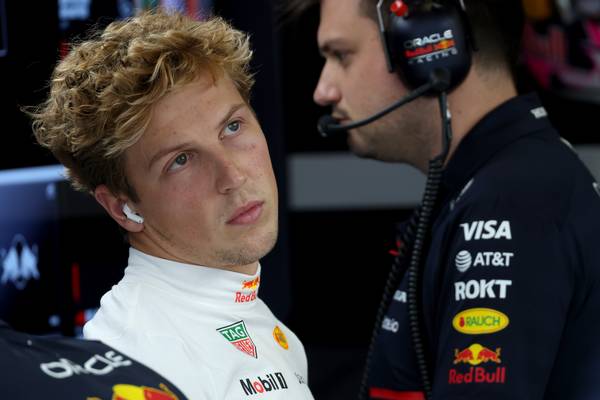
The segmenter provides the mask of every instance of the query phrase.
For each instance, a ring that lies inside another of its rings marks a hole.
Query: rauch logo
[[[500,331],[507,327],[509,323],[509,319],[507,315],[499,311],[487,308],[471,308],[463,311],[457,314],[453,319],[452,323],[454,328],[461,333],[475,335],[492,333]]]

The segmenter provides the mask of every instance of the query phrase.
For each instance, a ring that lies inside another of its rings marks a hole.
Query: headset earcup
[[[472,56],[471,52],[470,41],[463,17],[455,6],[445,6],[425,12],[412,11],[408,17],[401,17],[391,14],[386,36],[392,62],[404,82],[411,88],[415,88],[428,82],[431,74],[435,69],[444,68],[450,72],[451,79],[450,90],[462,82],[468,73],[471,65]]]

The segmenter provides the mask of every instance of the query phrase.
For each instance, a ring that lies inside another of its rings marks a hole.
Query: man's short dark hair
[[[477,56],[478,62],[485,67],[494,68],[501,66],[513,69],[517,63],[524,20],[523,10],[521,0],[464,0],[467,16],[473,32],[478,49]],[[287,11],[290,15],[298,14],[319,3],[319,0],[289,0]],[[378,0],[361,0],[361,13],[377,22],[376,5]],[[426,0],[422,3],[446,3],[451,2],[459,4],[459,0]]]

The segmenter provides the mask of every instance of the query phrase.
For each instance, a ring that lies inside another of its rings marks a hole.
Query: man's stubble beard
[[[359,157],[373,159],[386,162],[405,163],[418,167],[424,158],[428,158],[430,136],[426,133],[428,129],[425,125],[423,119],[402,117],[408,113],[393,113],[368,125],[361,127],[349,134],[354,136],[349,139],[349,146],[352,152]],[[413,110],[401,110],[410,112]]]
[[[253,243],[241,243],[237,246],[233,248],[228,248],[216,249],[214,256],[222,265],[228,265],[241,266],[250,264],[258,261],[269,253],[274,247],[277,241],[278,233],[277,224],[274,228],[266,232],[259,238],[252,238]]]

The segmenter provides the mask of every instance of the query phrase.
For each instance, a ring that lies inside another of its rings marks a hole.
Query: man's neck
[[[462,140],[482,118],[503,103],[516,96],[517,92],[514,82],[508,71],[497,71],[491,72],[478,70],[473,66],[465,81],[448,96],[449,108],[452,114],[452,124],[453,136],[448,156],[446,162],[451,158],[454,152]],[[433,158],[440,153],[440,144],[432,147]]]

